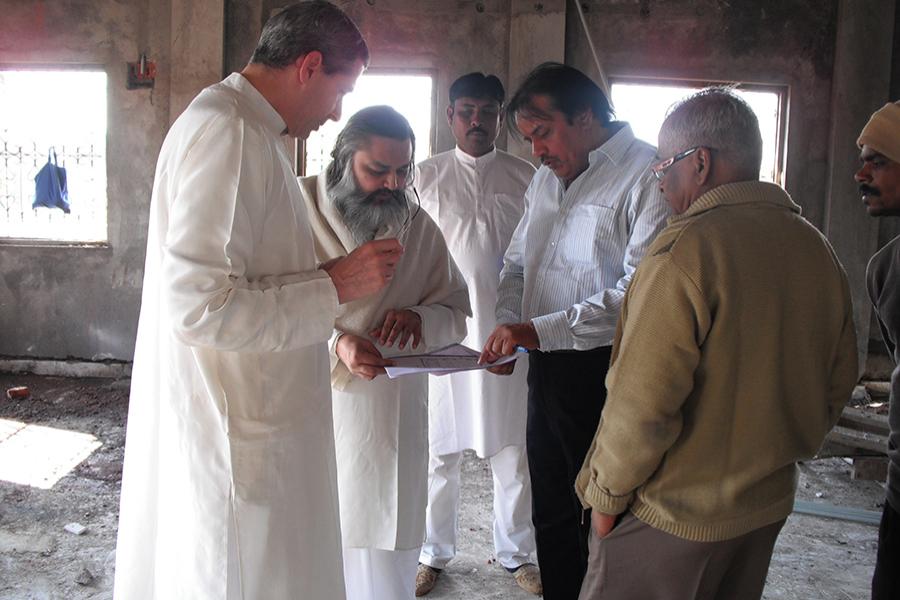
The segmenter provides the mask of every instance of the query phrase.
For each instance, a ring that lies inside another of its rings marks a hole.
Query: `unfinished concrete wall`
[[[108,243],[100,247],[0,243],[0,356],[132,360],[139,312],[149,208],[156,158],[169,125],[199,90],[221,78],[224,23],[224,0],[73,0],[57,2],[34,0],[0,0],[3,25],[0,35],[0,63],[22,66],[92,65],[103,69],[108,75],[107,177],[108,215]],[[158,67],[154,89],[126,90],[126,65],[145,51]],[[65,90],[60,90],[59,110],[65,111]],[[179,56],[176,65],[169,58]]]
[[[110,358],[131,360],[140,301],[149,199],[157,154],[168,124],[169,2],[141,0],[89,0],[50,2],[35,0],[1,0],[0,9],[4,21],[0,35],[0,63],[22,65],[97,65],[108,74],[108,125],[107,148],[108,203],[108,246],[102,247],[15,245],[0,242],[0,355],[48,357]],[[126,61],[134,61],[145,49],[158,64],[160,75],[153,90],[126,90]],[[59,110],[65,111],[65,90],[60,90]]]
[[[582,0],[588,25],[608,76],[661,77],[665,78],[788,85],[790,92],[786,188],[803,208],[805,216],[819,228],[823,224],[828,152],[831,84],[837,16],[837,0],[761,0],[757,2],[721,2],[717,0],[672,0],[665,2],[646,0]],[[597,73],[576,10],[568,12],[567,37],[567,62],[590,73]]]

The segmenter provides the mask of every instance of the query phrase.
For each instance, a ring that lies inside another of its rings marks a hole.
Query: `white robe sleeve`
[[[260,134],[245,126],[244,120],[228,117],[218,117],[213,119],[186,151],[171,180],[170,214],[163,251],[162,276],[163,291],[175,335],[185,344],[229,351],[270,352],[296,349],[328,340],[331,335],[338,305],[336,291],[327,273],[315,269],[315,256],[309,256],[310,271],[272,275],[249,280],[245,273],[255,251],[254,217],[265,214],[267,202],[271,201],[273,163],[278,160]],[[308,246],[310,254],[314,252],[311,240]],[[307,233],[300,232],[300,242]]]

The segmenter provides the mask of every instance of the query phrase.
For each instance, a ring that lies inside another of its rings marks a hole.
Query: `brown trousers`
[[[718,542],[696,542],[683,539],[646,525],[629,512],[605,538],[598,538],[592,528],[590,535],[588,567],[578,600],[760,600],[775,542],[785,520],[755,530],[736,538]]]

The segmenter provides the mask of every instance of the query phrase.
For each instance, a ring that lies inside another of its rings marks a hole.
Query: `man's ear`
[[[447,106],[446,112],[448,124],[451,128],[452,130],[452,122],[454,113],[454,109],[452,104],[451,104]]]
[[[294,64],[297,69],[297,75],[298,79],[301,83],[305,83],[309,81],[315,73],[322,70],[324,66],[324,59],[322,53],[316,50],[313,50],[297,58]]]
[[[576,114],[573,120],[575,125],[581,128],[587,128],[591,126],[594,116],[591,110],[589,108],[584,110],[580,113]]]
[[[712,157],[710,150],[705,147],[701,147],[692,155],[692,166],[694,170],[694,178],[698,185],[703,185],[707,183],[711,175]]]

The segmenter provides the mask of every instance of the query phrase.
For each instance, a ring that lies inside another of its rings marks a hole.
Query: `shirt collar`
[[[608,126],[616,132],[609,139],[600,146],[589,153],[589,164],[594,165],[604,156],[610,160],[616,166],[620,166],[624,160],[627,152],[629,148],[636,139],[630,126],[627,122],[622,122],[614,121]]]
[[[475,168],[480,168],[485,166],[494,160],[497,155],[497,151],[496,146],[489,152],[479,157],[474,157],[468,154],[457,146],[454,149],[457,160],[466,165]]]
[[[280,115],[268,101],[250,82],[246,77],[239,73],[232,73],[222,83],[236,91],[247,102],[249,107],[260,119],[266,128],[276,135],[282,135],[286,128],[286,124]]]
[[[721,185],[706,192],[693,202],[684,213],[670,217],[668,221],[671,224],[721,206],[754,203],[766,203],[776,205],[801,215],[801,207],[794,203],[789,194],[781,187],[773,183],[761,181],[743,181]]]

